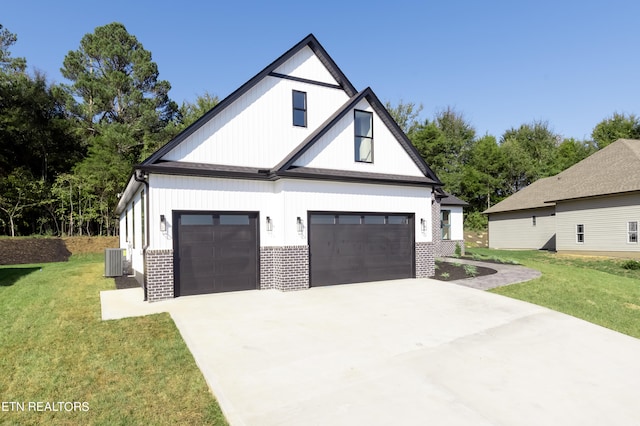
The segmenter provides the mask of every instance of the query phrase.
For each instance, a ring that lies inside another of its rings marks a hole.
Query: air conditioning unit
[[[105,250],[105,270],[104,277],[117,277],[122,276],[124,271],[125,249],[117,248],[109,248]]]

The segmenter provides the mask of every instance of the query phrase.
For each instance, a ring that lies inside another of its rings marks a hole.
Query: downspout
[[[148,273],[146,266],[146,251],[149,246],[150,231],[149,220],[150,215],[149,206],[149,199],[150,195],[149,190],[148,176],[145,176],[143,171],[139,170],[134,170],[133,176],[136,181],[145,184],[145,223],[142,225],[145,226],[145,240],[143,243],[142,252],[143,250],[143,262],[145,262],[145,273],[143,283],[144,301],[147,301],[147,286],[146,282]]]

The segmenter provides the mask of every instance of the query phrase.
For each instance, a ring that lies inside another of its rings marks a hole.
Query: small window
[[[532,216],[532,226],[534,226],[535,228],[536,224],[536,216],[534,216],[536,215]]]
[[[628,243],[632,243],[637,244],[638,242],[638,222],[636,221],[632,221],[628,222]]]
[[[361,217],[357,215],[339,215],[338,218],[338,223],[341,224],[360,224],[361,222]]]
[[[355,155],[355,161],[373,163],[373,114],[369,112],[363,111],[355,110]]]
[[[131,236],[132,248],[136,249],[135,248],[135,240],[136,242],[135,233],[135,225],[136,221],[135,212],[135,202],[132,202],[131,206],[132,224],[132,238]]]
[[[364,224],[380,224],[384,225],[385,223],[385,216],[377,215],[365,215],[364,218]]]
[[[219,225],[250,225],[250,220],[248,215],[219,215]]]
[[[145,236],[146,221],[145,223],[145,203],[144,199],[145,197],[145,193],[144,188],[141,192],[140,200],[141,206],[141,240],[143,247],[146,243]]]
[[[442,236],[442,240],[449,240],[451,239],[451,235],[450,233],[451,229],[450,212],[449,210],[441,210],[441,224]]]
[[[579,243],[584,243],[584,226],[583,224],[579,224],[577,225],[576,226],[576,242]]]
[[[405,225],[409,223],[409,218],[405,215],[395,215],[393,216],[388,216],[387,219],[387,224],[398,225]]]
[[[320,224],[331,225],[335,224],[335,216],[333,215],[311,215],[311,224]]]
[[[127,210],[125,213],[125,242],[128,242],[129,240],[129,214]]]
[[[209,214],[208,215],[202,214],[184,214],[180,216],[180,224],[184,226],[192,226],[209,225],[213,225],[213,216]]]
[[[306,127],[307,125],[307,105],[306,92],[297,91],[293,90],[293,126]]]

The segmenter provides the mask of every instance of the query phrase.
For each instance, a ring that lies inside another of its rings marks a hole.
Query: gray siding
[[[625,195],[600,197],[573,201],[558,202],[556,207],[557,233],[557,249],[571,251],[617,251],[640,252],[640,244],[627,242],[627,222],[632,221],[640,221],[640,193],[632,193]],[[576,227],[579,223],[584,225],[584,243],[576,243]]]
[[[556,228],[555,224],[554,207],[543,208],[499,213],[493,213],[489,215],[489,247],[497,249],[547,249],[551,250],[555,249],[555,232]],[[536,226],[533,225],[533,216],[536,216]]]

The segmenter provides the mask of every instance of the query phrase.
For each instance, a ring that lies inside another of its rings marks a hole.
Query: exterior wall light
[[[273,231],[273,224],[271,219],[268,215],[266,218],[266,230],[270,232]]]
[[[166,233],[166,220],[165,215],[160,215],[160,231],[164,233],[165,231]]]
[[[422,217],[420,221],[421,225],[421,231],[426,234],[427,228],[426,220],[423,218]]]
[[[303,230],[303,226],[301,217],[297,217],[296,223],[297,225],[297,232],[300,234],[302,234]]]

